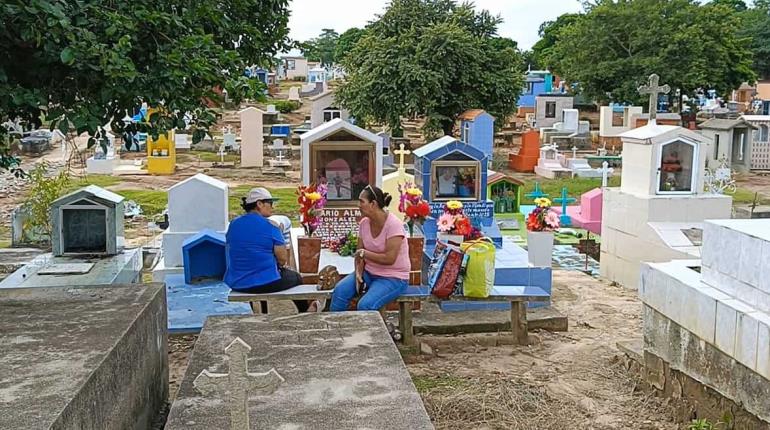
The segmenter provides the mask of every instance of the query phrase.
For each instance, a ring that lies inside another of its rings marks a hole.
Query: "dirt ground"
[[[532,346],[495,345],[499,335],[426,336],[419,339],[432,347],[433,355],[418,355],[412,351],[404,350],[404,359],[429,413],[437,429],[661,429],[677,429],[677,405],[636,390],[637,381],[626,370],[617,342],[641,338],[641,305],[636,293],[592,278],[582,273],[556,270],[554,274],[553,307],[569,317],[570,329],[566,333],[530,332]],[[169,351],[171,393],[173,397],[183,376],[195,336],[170,338]]]

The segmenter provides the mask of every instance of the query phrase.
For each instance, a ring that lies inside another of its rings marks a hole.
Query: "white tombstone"
[[[578,130],[579,120],[579,109],[564,109],[563,112],[562,131],[570,131],[575,132]]]
[[[236,137],[235,133],[232,132],[232,128],[228,127],[223,133],[223,145],[227,148],[232,149],[236,149],[237,144],[236,141]]]
[[[228,187],[226,183],[202,174],[198,174],[172,186],[168,191],[168,206],[169,226],[163,237],[162,249],[166,268],[183,266],[182,253],[182,245],[185,240],[204,229],[210,229],[225,234],[229,220],[228,199]]]
[[[264,143],[263,128],[263,115],[265,112],[253,107],[249,107],[239,112],[241,123],[241,167],[263,167],[263,147]],[[272,106],[274,110],[274,105],[270,105],[268,109]]]
[[[293,101],[300,101],[300,87],[294,86],[295,87],[290,87],[289,92],[288,100]]]
[[[187,134],[179,134],[175,133],[174,135],[175,147],[177,149],[182,149],[187,150],[191,148],[191,144]]]

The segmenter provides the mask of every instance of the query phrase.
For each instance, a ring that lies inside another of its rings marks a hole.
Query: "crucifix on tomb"
[[[609,168],[609,164],[606,160],[602,162],[601,174],[602,172],[602,188],[606,188],[608,185],[608,175],[610,170]]]
[[[659,76],[656,74],[651,74],[649,78],[648,84],[639,87],[637,91],[641,94],[650,94],[649,107],[649,123],[653,125],[656,121],[658,94],[668,94],[670,91],[670,86],[666,84],[667,85],[659,86]]]
[[[212,373],[205,369],[193,382],[193,386],[204,395],[227,394],[231,420],[230,430],[249,430],[248,400],[249,394],[266,395],[272,394],[284,380],[274,369],[263,373],[254,373],[248,372],[248,354],[252,348],[237,336],[224,350],[229,359],[229,374]]]
[[[399,146],[399,150],[397,150],[393,151],[393,153],[399,156],[399,171],[404,171],[404,156],[412,153],[411,152],[410,150],[405,150],[405,146],[402,142]]]
[[[548,194],[543,192],[540,187],[540,186],[539,182],[535,182],[534,190],[530,193],[526,193],[525,196],[526,197],[534,199],[544,197],[548,197]]]
[[[554,199],[554,203],[561,204],[562,208],[562,213],[560,216],[560,224],[563,226],[567,226],[571,225],[571,217],[567,213],[567,205],[570,203],[575,203],[576,199],[568,196],[568,192],[567,187],[563,187],[561,193],[561,197]]]

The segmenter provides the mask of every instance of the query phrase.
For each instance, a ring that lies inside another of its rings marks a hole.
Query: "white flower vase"
[[[533,231],[527,231],[527,241],[528,261],[531,267],[551,267],[552,263],[552,258],[554,238],[553,232]]]
[[[437,240],[447,243],[451,242],[458,245],[463,243],[464,237],[465,236],[460,235],[456,235],[445,233],[438,233],[437,236]]]

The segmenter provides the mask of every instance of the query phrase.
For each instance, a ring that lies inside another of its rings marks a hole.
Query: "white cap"
[[[269,191],[265,188],[261,187],[257,187],[250,190],[250,191],[246,199],[245,203],[248,204],[254,203],[258,201],[277,201],[278,199],[273,197]]]

